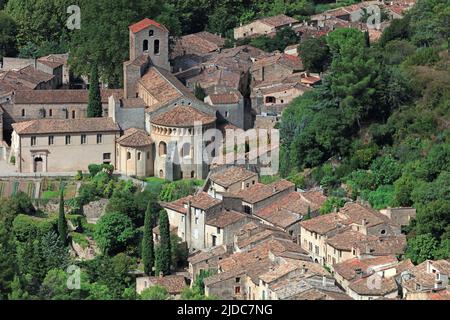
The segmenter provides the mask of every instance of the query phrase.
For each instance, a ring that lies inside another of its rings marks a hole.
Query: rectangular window
[[[70,135],[66,135],[65,138],[65,143],[66,145],[70,145],[71,143],[71,136]]]
[[[53,145],[54,143],[54,136],[49,136],[48,139],[48,143],[49,145]]]
[[[315,252],[318,256],[319,254],[319,247],[317,246],[315,246]]]
[[[104,153],[103,156],[103,160],[111,160],[111,153]]]
[[[102,134],[97,134],[97,144],[101,144],[102,142]]]
[[[220,234],[221,230],[218,226],[217,229],[217,234]]]
[[[35,146],[36,144],[36,137],[34,136],[32,137],[31,138],[31,146]]]
[[[240,288],[241,290],[240,286],[236,286],[238,287],[235,287],[235,294],[238,295],[242,292],[241,291]]]
[[[87,139],[86,135],[81,135],[81,144],[86,144],[87,140]]]

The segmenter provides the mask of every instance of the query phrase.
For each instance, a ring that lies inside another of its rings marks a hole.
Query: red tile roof
[[[89,90],[25,90],[23,91],[16,91],[14,98],[15,104],[63,104],[70,103],[83,104],[87,104],[89,99]],[[113,95],[123,95],[123,90],[119,89],[102,89],[101,92],[101,97],[102,103],[107,103],[110,96]]]
[[[351,281],[356,279],[358,268],[363,273],[368,273],[370,268],[380,267],[385,268],[390,266],[394,266],[399,262],[395,256],[379,256],[381,257],[363,259],[353,258],[340,263],[334,264],[333,267],[334,271],[345,279]]]
[[[126,130],[124,135],[117,140],[118,144],[125,147],[143,147],[151,145],[153,142],[150,136],[145,130],[135,128],[131,128],[127,130]]]
[[[208,225],[213,226],[220,228],[224,228],[229,225],[233,224],[241,220],[246,218],[246,215],[242,213],[232,210],[224,210],[219,213],[215,214],[211,216],[208,216],[205,223]]]
[[[287,180],[280,180],[280,181],[273,183],[269,185],[258,183],[251,187],[238,193],[242,197],[244,202],[251,203],[256,203],[266,199],[274,195],[284,191],[288,189],[295,189],[295,185]]]
[[[210,174],[210,180],[217,184],[226,188],[236,183],[244,181],[251,178],[255,178],[257,182],[258,178],[257,173],[247,170],[242,167],[237,167],[233,166],[222,171]]]
[[[161,29],[165,31],[168,31],[166,27],[163,25],[153,20],[146,18],[142,20],[128,27],[133,33],[137,33],[151,26],[153,26]]]
[[[74,133],[97,132],[119,132],[121,128],[109,117],[107,118],[97,118],[75,119],[43,119],[19,122],[12,125],[14,130],[19,134],[46,134],[53,133],[57,134],[64,133]]]
[[[197,122],[203,125],[213,124],[216,120],[216,117],[209,114],[203,112],[191,106],[184,106],[177,106],[167,111],[155,116],[151,118],[151,123],[158,125],[173,127],[192,127]]]

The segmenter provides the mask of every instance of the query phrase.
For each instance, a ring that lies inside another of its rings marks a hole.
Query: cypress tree
[[[161,272],[165,275],[170,274],[171,258],[171,249],[170,232],[170,228],[168,216],[166,211],[162,210],[160,213],[159,218],[160,241],[160,245],[158,257],[158,261],[157,272]]]
[[[144,271],[146,275],[151,275],[153,268],[155,260],[154,245],[152,228],[153,230],[153,222],[152,205],[150,200],[145,213],[144,228],[144,233],[142,243],[142,259],[144,267]]]
[[[61,185],[60,196],[59,207],[58,228],[58,232],[59,240],[64,244],[66,244],[67,236],[67,224],[65,216],[64,207],[64,188],[62,184]]]
[[[98,74],[98,69],[96,64],[92,68],[90,77],[89,81],[90,85],[89,90],[89,100],[87,110],[87,117],[89,118],[102,117],[103,113],[101,98],[100,88]]]
[[[204,100],[206,96],[205,90],[201,87],[201,85],[197,83],[195,86],[194,91],[194,93],[195,97],[201,101],[205,101]]]

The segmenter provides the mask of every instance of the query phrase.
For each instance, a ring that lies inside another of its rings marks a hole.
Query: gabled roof
[[[296,186],[287,180],[280,180],[280,181],[267,185],[260,183],[258,183],[251,187],[238,193],[242,196],[244,202],[251,203],[256,203],[268,198],[274,195],[284,191],[290,188],[294,188]]]
[[[210,180],[219,185],[226,188],[236,183],[249,179],[253,177],[257,177],[257,173],[247,170],[242,167],[233,166],[222,171],[210,174]]]
[[[107,118],[96,118],[74,119],[43,119],[20,122],[12,124],[14,131],[19,134],[23,134],[27,135],[32,134],[47,134],[54,133],[54,134],[71,133],[106,132],[116,132],[120,131],[119,126],[109,117]]]
[[[83,104],[87,104],[89,100],[89,90],[20,90],[15,92],[14,100],[15,104],[63,104],[70,103]],[[119,89],[101,89],[101,97],[102,103],[107,103],[110,96],[112,95],[116,95],[120,96],[123,95],[123,90]]]
[[[205,224],[212,226],[214,226],[220,228],[224,228],[246,218],[246,215],[242,213],[232,210],[224,210],[220,212],[210,216],[207,216]]]
[[[130,26],[129,27],[130,31],[134,33],[137,33],[151,26],[153,26],[165,31],[168,31],[168,29],[163,25],[153,20],[146,18]]]
[[[279,14],[281,15],[278,15],[261,19],[259,21],[268,25],[275,27],[285,26],[286,25],[296,23],[298,22],[298,20],[283,14]]]
[[[361,274],[366,274],[370,273],[370,268],[385,268],[394,267],[398,262],[397,258],[392,255],[388,256],[383,256],[372,258],[363,259],[353,258],[340,263],[334,264],[333,267],[334,271],[345,279],[351,281],[357,278],[357,272],[361,271]]]

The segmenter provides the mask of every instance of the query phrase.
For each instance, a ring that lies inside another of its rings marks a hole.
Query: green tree
[[[152,204],[153,203],[149,202],[145,215],[144,228],[144,233],[142,243],[142,260],[144,267],[144,271],[147,275],[151,275],[153,270],[155,257],[154,249],[153,234],[153,219]]]
[[[108,213],[101,217],[95,229],[94,237],[103,253],[111,254],[119,252],[125,249],[127,245],[133,241],[135,237],[134,227],[130,218],[120,213]]]
[[[58,234],[60,241],[64,244],[68,243],[67,242],[67,222],[65,217],[64,198],[64,188],[61,183],[60,197],[59,202],[58,228]]]
[[[414,264],[418,264],[428,259],[433,259],[435,253],[438,248],[438,241],[430,234],[422,234],[408,240],[407,248],[405,254],[406,257],[411,259]]]
[[[87,108],[87,117],[92,118],[98,117],[102,117],[103,113],[99,81],[98,74],[97,66],[93,64],[91,73],[89,79],[89,100]]]
[[[195,97],[201,101],[205,101],[204,100],[206,96],[205,90],[203,89],[199,83],[197,83],[195,84],[194,93]]]
[[[157,275],[162,274],[166,275],[170,274],[170,269],[172,261],[171,260],[172,254],[171,250],[170,229],[169,221],[167,213],[165,210],[162,210],[159,215],[160,244],[159,245],[156,254],[155,269]]]
[[[17,55],[16,42],[17,26],[13,18],[11,18],[5,11],[0,11],[0,61],[5,57],[11,57]]]
[[[304,66],[308,71],[313,72],[322,72],[326,69],[330,62],[331,58],[328,46],[324,37],[318,38],[308,38],[301,42],[299,46],[299,55],[302,59]]]
[[[140,297],[143,300],[166,300],[170,297],[167,291],[164,287],[157,285],[156,285],[146,289],[141,292]]]

